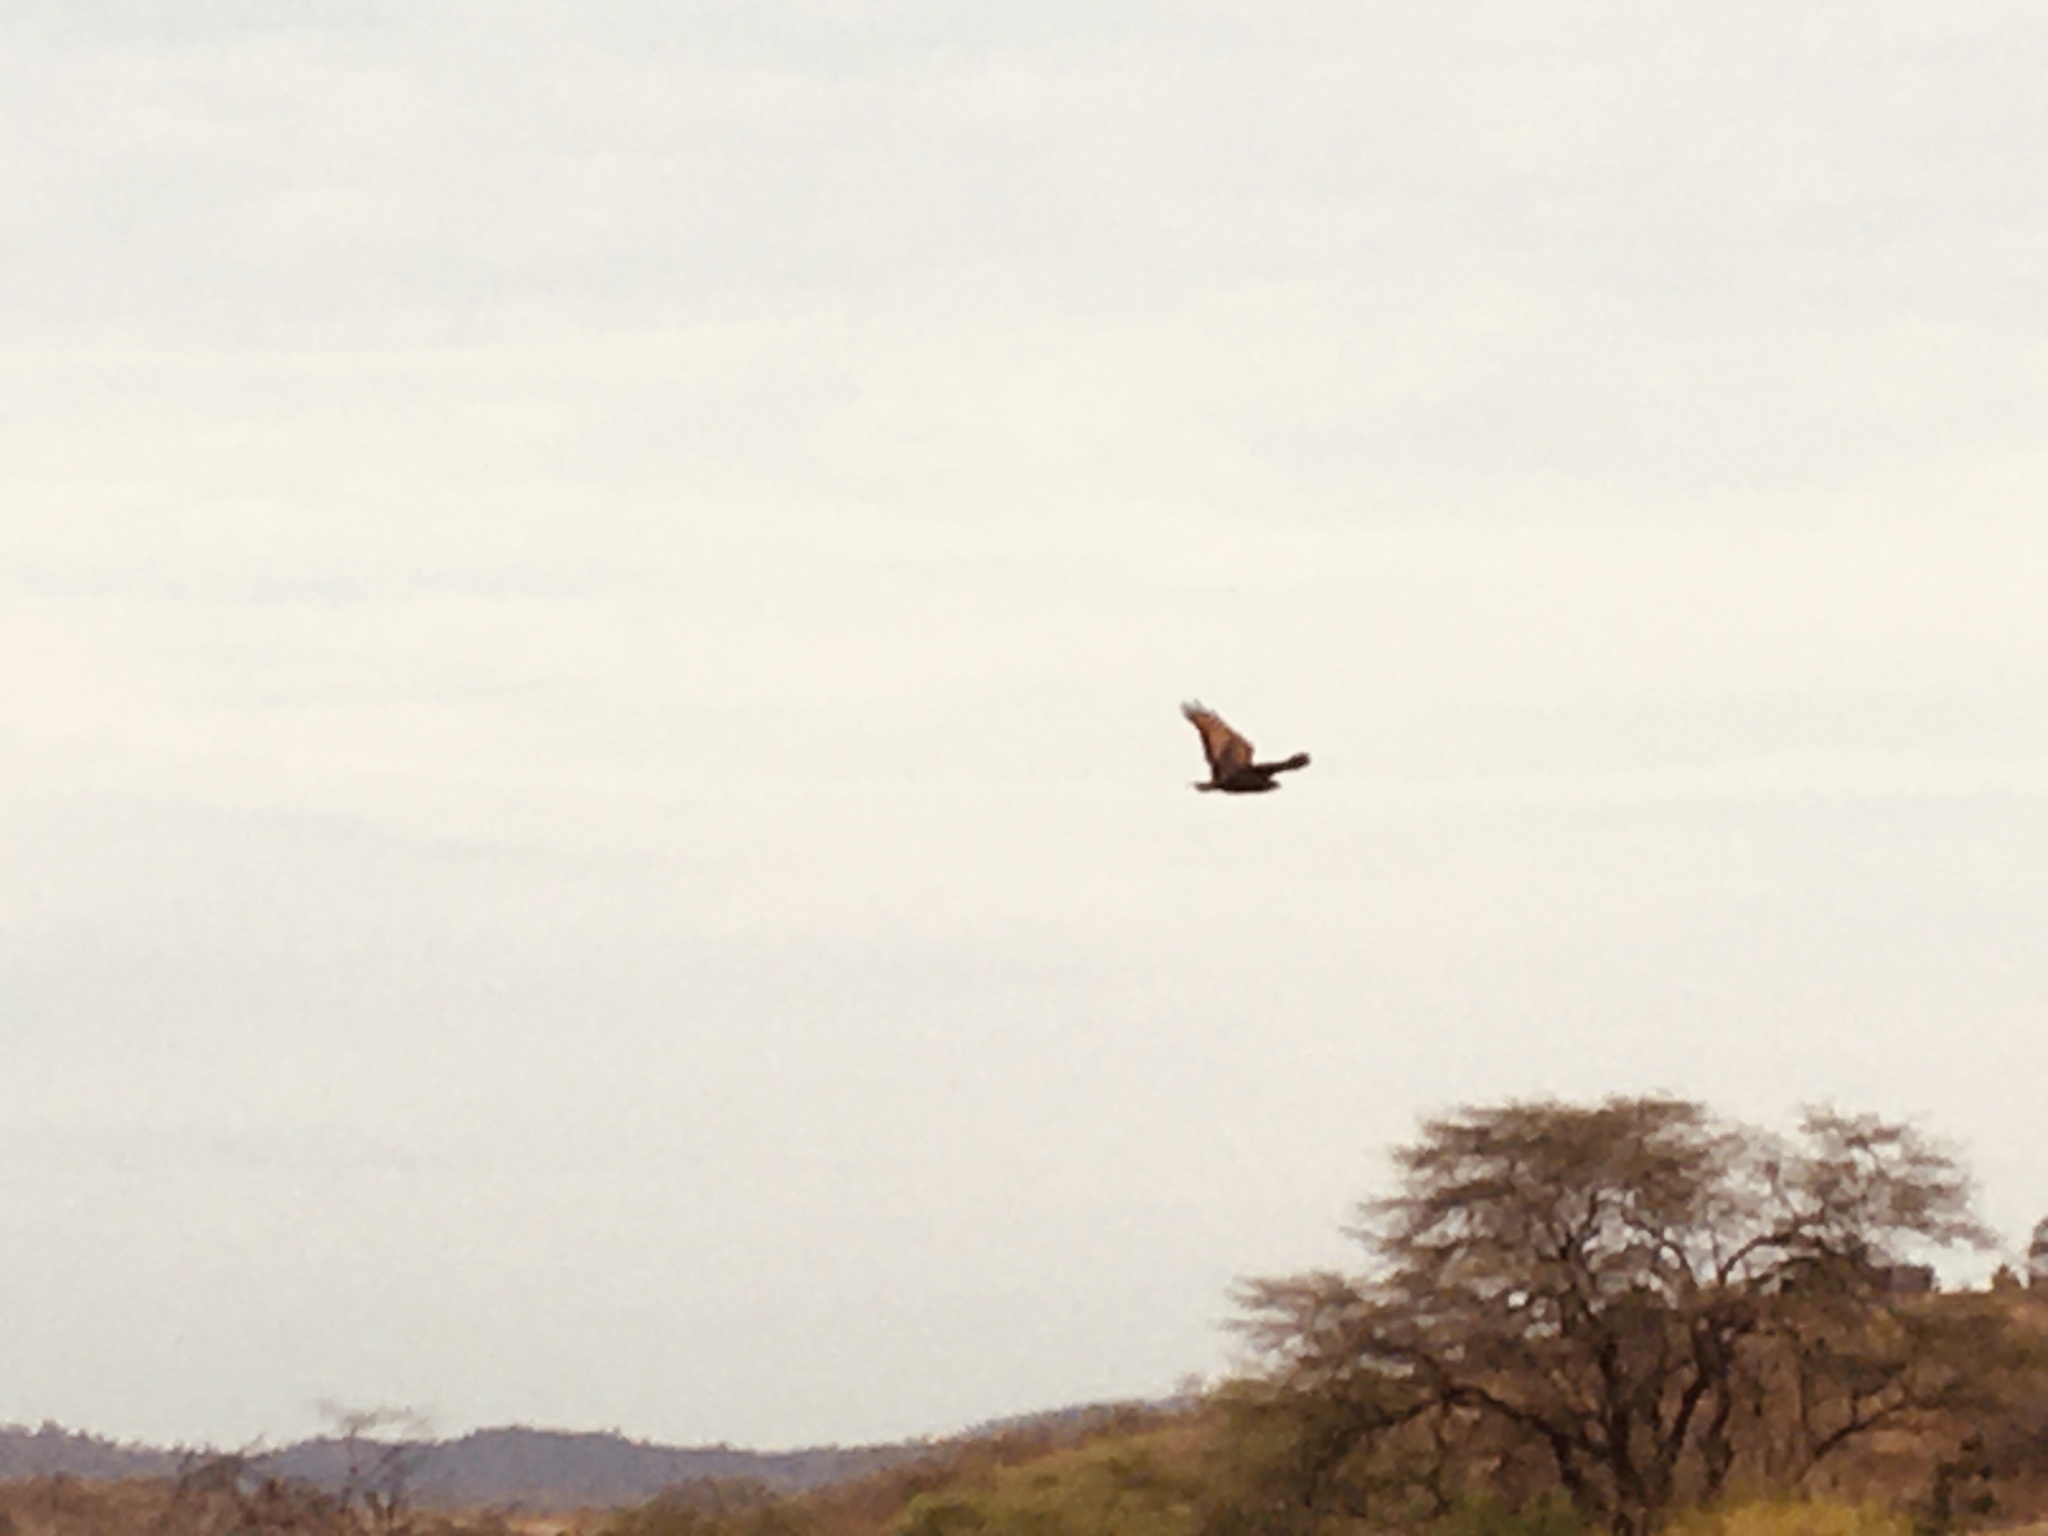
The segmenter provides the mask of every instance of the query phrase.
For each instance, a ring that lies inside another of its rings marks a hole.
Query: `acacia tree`
[[[425,1415],[406,1407],[353,1408],[329,1401],[321,1405],[343,1448],[346,1469],[338,1495],[339,1508],[350,1517],[359,1513],[364,1526],[382,1536],[402,1536],[409,1528],[412,1484],[422,1459],[422,1440],[430,1427]]]
[[[1363,1206],[1354,1232],[1371,1259],[1363,1276],[1315,1274],[1251,1282],[1240,1295],[1270,1370],[1248,1402],[1268,1415],[1318,1415],[1309,1503],[1336,1496],[1354,1517],[1377,1497],[1443,1508],[1465,1482],[1560,1489],[1584,1520],[1639,1536],[1679,1500],[1712,1496],[1744,1457],[1794,1477],[1866,1433],[1942,1404],[1959,1386],[1927,1347],[1926,1308],[1895,1293],[1898,1266],[1928,1247],[1985,1241],[1954,1160],[1905,1125],[1812,1110],[1791,1142],[1720,1120],[1695,1102],[1648,1096],[1585,1106],[1543,1102],[1466,1109],[1426,1122],[1417,1141],[1396,1152],[1399,1192]]]

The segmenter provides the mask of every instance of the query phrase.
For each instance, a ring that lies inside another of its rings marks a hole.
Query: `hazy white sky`
[[[186,1441],[305,1433],[321,1399],[422,1407],[447,1431],[507,1420],[765,1445],[891,1437],[1084,1398],[1158,1392],[1227,1362],[1230,1281],[1345,1257],[1338,1227],[1422,1113],[1464,1101],[1668,1089],[1773,1125],[1809,1100],[1912,1117],[1961,1146],[2009,1240],[2048,1210],[2048,516],[2048,14],[2030,3],[1206,3],[1202,1],[16,0],[0,12],[0,1157],[0,1417]],[[1315,766],[1263,800],[1200,796],[1188,695]]]

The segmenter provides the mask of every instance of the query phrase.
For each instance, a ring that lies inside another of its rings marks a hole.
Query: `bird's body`
[[[1311,760],[1305,752],[1277,762],[1255,763],[1252,744],[1213,712],[1197,702],[1183,705],[1183,713],[1199,732],[1212,775],[1208,782],[1195,784],[1196,790],[1232,793],[1261,793],[1282,787],[1274,781],[1277,774],[1306,767]]]

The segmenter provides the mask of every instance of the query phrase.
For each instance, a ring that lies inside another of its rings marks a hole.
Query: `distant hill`
[[[513,1427],[481,1430],[450,1441],[401,1441],[412,1497],[424,1504],[562,1509],[638,1503],[678,1484],[706,1478],[754,1480],[778,1492],[798,1492],[912,1461],[929,1449],[921,1443],[760,1453],[723,1446],[687,1448],[642,1443],[614,1433],[574,1433]],[[96,1481],[175,1476],[195,1452],[121,1444],[47,1424],[36,1430],[0,1426],[0,1480],[61,1475]],[[250,1457],[250,1471],[336,1489],[348,1475],[351,1451],[346,1441],[321,1437]],[[380,1442],[357,1447],[380,1454],[387,1448]]]
[[[781,1452],[756,1452],[727,1447],[683,1448],[638,1442],[614,1433],[578,1433],[512,1427],[482,1430],[448,1441],[400,1443],[410,1465],[408,1482],[415,1498],[427,1504],[571,1509],[642,1502],[675,1485],[701,1479],[747,1479],[781,1492],[798,1492],[862,1475],[917,1458],[928,1448],[915,1444],[854,1448],[820,1448]],[[315,1438],[254,1459],[255,1470],[330,1488],[340,1486],[348,1475],[350,1448],[343,1440]]]
[[[36,1430],[10,1426],[0,1427],[0,1480],[61,1475],[97,1480],[175,1475],[180,1459],[177,1453],[152,1448],[124,1445],[87,1434],[64,1430],[48,1422]]]
[[[676,1485],[707,1479],[750,1480],[778,1493],[796,1493],[865,1476],[930,1455],[939,1447],[930,1442],[758,1452],[721,1445],[691,1448],[645,1443],[611,1432],[591,1433],[507,1427],[479,1430],[452,1440],[365,1440],[354,1446],[333,1436],[311,1439],[248,1457],[248,1472],[338,1490],[348,1478],[352,1453],[363,1469],[391,1451],[403,1456],[410,1497],[425,1505],[561,1510],[639,1504]],[[61,1475],[94,1481],[174,1477],[195,1458],[211,1457],[216,1451],[121,1444],[47,1423],[37,1429],[0,1426],[0,1481]],[[1170,1410],[1187,1405],[1180,1400],[1148,1403],[1079,1405],[988,1422],[944,1443],[954,1446],[1026,1428],[1083,1434],[1130,1408]]]

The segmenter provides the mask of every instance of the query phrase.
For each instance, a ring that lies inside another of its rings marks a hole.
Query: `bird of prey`
[[[1233,793],[1259,793],[1281,788],[1273,779],[1276,774],[1306,767],[1310,761],[1308,753],[1299,753],[1282,761],[1262,763],[1254,762],[1252,744],[1209,709],[1197,702],[1183,704],[1183,713],[1200,734],[1211,773],[1211,781],[1194,785],[1197,790]]]

